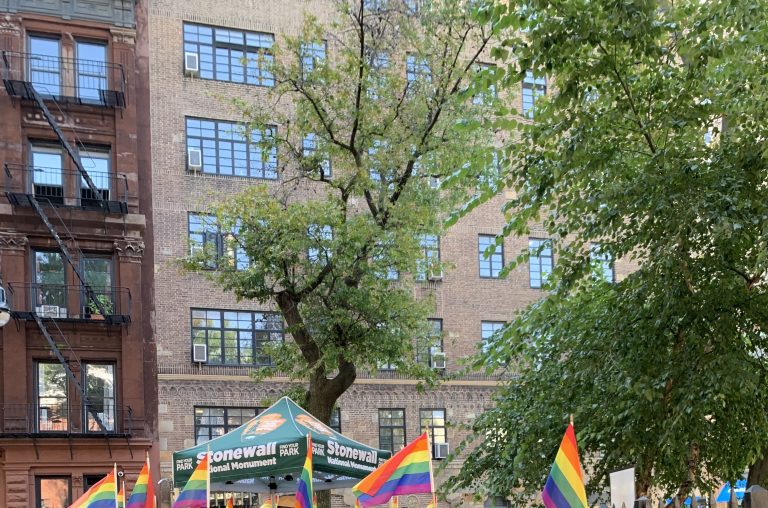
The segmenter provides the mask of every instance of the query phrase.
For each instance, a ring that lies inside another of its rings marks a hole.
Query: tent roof
[[[351,439],[332,429],[301,408],[288,397],[283,397],[256,417],[230,432],[203,444],[173,453],[174,484],[178,487],[183,486],[191,475],[199,459],[210,449],[211,455],[211,491],[270,492],[295,492],[296,480],[301,473],[306,455],[307,445],[306,436],[311,434],[313,445],[314,490],[323,490],[353,486],[391,456],[391,452],[370,447]]]

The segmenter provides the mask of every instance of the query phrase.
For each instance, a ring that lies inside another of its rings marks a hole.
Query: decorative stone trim
[[[28,244],[28,237],[22,234],[6,232],[0,232],[0,249],[5,250],[25,250]]]
[[[128,258],[136,262],[140,262],[145,249],[145,245],[143,241],[135,239],[123,239],[114,241],[113,246],[118,255],[122,258]]]

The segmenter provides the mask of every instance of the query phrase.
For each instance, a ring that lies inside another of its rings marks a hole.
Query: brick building
[[[148,47],[144,1],[96,0],[86,2],[1,0],[0,5],[0,66],[4,87],[0,94],[0,159],[3,196],[0,200],[0,280],[6,291],[12,318],[0,331],[0,506],[7,508],[65,508],[117,463],[130,489],[148,453],[157,465],[157,395],[155,350],[151,324],[153,273],[151,234],[151,186],[148,101]]]
[[[231,51],[265,50],[286,35],[297,36],[307,11],[324,21],[331,3],[319,0],[243,1],[229,0],[154,0],[149,11],[151,38],[151,91],[156,272],[155,277],[161,475],[170,477],[172,452],[203,442],[240,425],[279,397],[288,386],[285,378],[256,383],[249,376],[254,367],[228,363],[208,349],[198,362],[192,360],[195,337],[221,337],[226,333],[260,328],[260,334],[281,336],[280,320],[271,319],[275,309],[248,301],[237,302],[232,294],[219,291],[202,275],[181,272],[173,261],[188,254],[189,242],[201,233],[196,216],[209,200],[236,193],[250,185],[270,181],[274,176],[262,167],[249,167],[243,173],[208,170],[205,165],[222,166],[214,149],[208,162],[204,143],[217,144],[217,134],[203,136],[200,131],[222,132],[243,119],[226,104],[228,99],[264,100],[267,83],[257,80],[247,83],[220,56]],[[503,279],[497,276],[501,265],[545,238],[543,232],[530,238],[508,238],[493,259],[487,260],[480,254],[506,222],[501,210],[506,198],[501,194],[463,219],[439,240],[440,258],[454,267],[417,287],[418,293],[435,296],[434,325],[442,329],[446,372],[457,373],[460,359],[476,352],[483,341],[526,304],[541,297],[541,277],[551,270],[553,259],[546,249],[529,265],[520,266]],[[413,439],[429,426],[434,441],[456,446],[463,438],[456,425],[470,422],[490,404],[490,395],[499,381],[479,375],[459,375],[434,390],[418,393],[415,382],[389,370],[370,375],[360,374],[352,388],[341,397],[335,423],[345,435],[370,445],[391,448]],[[546,81],[530,77],[518,99],[520,108],[529,107],[536,94],[545,93]],[[334,505],[353,504],[348,494],[335,492]],[[237,495],[236,505],[250,506],[258,501]],[[160,493],[166,507],[170,494],[168,487]],[[450,464],[443,476],[459,465]],[[224,497],[217,498],[218,506],[224,506]],[[605,265],[613,278],[613,266]]]

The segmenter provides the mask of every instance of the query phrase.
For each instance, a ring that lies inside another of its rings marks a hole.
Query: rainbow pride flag
[[[117,495],[116,466],[113,470],[97,483],[94,485],[72,504],[68,508],[117,508]]]
[[[200,462],[195,469],[171,508],[208,508],[209,504],[209,453],[204,457]]]
[[[573,423],[570,423],[564,435],[550,473],[542,492],[543,502],[546,508],[587,508],[587,501],[581,467],[578,455],[576,438]]]
[[[393,496],[433,492],[433,484],[431,460],[431,455],[427,433],[424,433],[393,456],[353,487],[353,493],[363,508],[380,504],[386,504]]]
[[[297,485],[297,489],[295,499],[294,508],[314,508],[313,484],[312,481],[313,476],[312,459],[312,444],[311,435],[307,434],[307,453],[304,465],[299,479]]]
[[[125,482],[123,481],[119,490],[117,498],[117,504],[118,508],[124,508],[125,502]]]
[[[149,458],[147,457],[146,461],[134,486],[133,490],[125,508],[154,508],[155,504],[154,485],[151,478]]]

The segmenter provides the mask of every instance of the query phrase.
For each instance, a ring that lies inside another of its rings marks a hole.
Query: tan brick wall
[[[255,383],[246,377],[219,379],[212,376],[172,375],[174,365],[190,365],[190,307],[260,309],[258,305],[249,302],[237,303],[230,294],[222,294],[200,275],[181,274],[172,261],[186,253],[188,211],[200,210],[212,194],[228,195],[260,180],[187,175],[184,116],[191,116],[236,121],[239,117],[225,103],[236,96],[255,102],[264,101],[264,88],[182,77],[182,20],[219,26],[275,33],[278,42],[283,34],[297,34],[305,11],[324,19],[328,2],[307,0],[155,0],[150,9],[150,33],[153,42],[151,68],[153,157],[156,264],[157,339],[160,368],[160,427],[163,476],[169,475],[171,452],[193,444],[193,409],[195,405],[261,406],[265,398],[277,399],[285,385],[269,382]],[[498,234],[505,222],[501,210],[506,198],[499,195],[459,222],[441,240],[442,259],[454,266],[446,271],[442,282],[429,283],[416,290],[423,295],[434,294],[436,305],[435,317],[442,317],[449,370],[457,370],[457,360],[478,351],[481,321],[508,321],[520,308],[542,296],[542,291],[529,288],[528,265],[517,267],[503,281],[479,278],[477,234]],[[445,408],[450,423],[469,423],[490,403],[491,384],[456,382],[421,395],[412,383],[368,380],[356,383],[340,400],[343,433],[370,445],[378,445],[378,408],[405,407],[408,439],[418,436],[418,408]],[[528,238],[507,238],[504,244],[504,260],[511,260],[528,247]],[[458,444],[462,436],[454,427],[449,432],[449,443]]]

